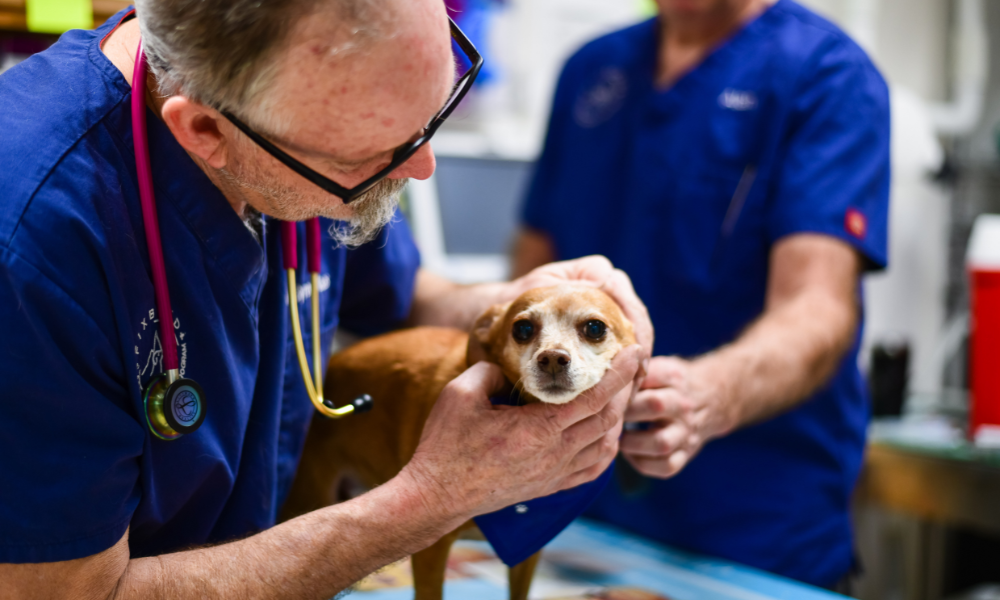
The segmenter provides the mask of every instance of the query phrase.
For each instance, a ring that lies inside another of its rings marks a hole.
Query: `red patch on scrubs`
[[[867,219],[861,212],[853,208],[847,210],[845,217],[845,228],[851,235],[861,240],[863,240],[867,231]]]

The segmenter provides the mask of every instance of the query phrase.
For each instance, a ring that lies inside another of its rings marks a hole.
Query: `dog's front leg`
[[[532,580],[536,567],[541,555],[541,550],[540,550],[522,562],[509,569],[509,578],[510,600],[527,600]]]
[[[453,542],[458,538],[459,532],[457,530],[448,534],[429,547],[413,555],[411,562],[414,580],[415,600],[442,600],[444,583],[448,557]]]

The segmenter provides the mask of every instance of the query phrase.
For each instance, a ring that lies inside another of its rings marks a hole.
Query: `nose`
[[[433,174],[436,168],[436,159],[429,142],[419,148],[416,153],[405,162],[391,172],[388,176],[389,178],[398,179],[410,178],[420,180],[426,180]]]
[[[571,356],[567,351],[560,349],[552,349],[543,351],[538,355],[537,360],[539,366],[542,370],[554,375],[556,375],[566,370],[571,361]]]

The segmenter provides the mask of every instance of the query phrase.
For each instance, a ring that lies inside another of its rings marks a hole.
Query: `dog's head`
[[[621,348],[635,343],[632,325],[624,316],[617,304],[603,292],[595,288],[581,285],[562,285],[530,290],[508,304],[493,306],[477,319],[470,337],[468,356],[470,364],[480,359],[496,363],[519,391],[544,402],[559,404],[568,402],[600,381],[614,357]]]

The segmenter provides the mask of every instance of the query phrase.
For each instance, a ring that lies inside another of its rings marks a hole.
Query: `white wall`
[[[928,101],[943,100],[946,92],[947,27],[950,3],[946,0],[799,0],[805,5],[833,21],[843,28],[869,53],[892,85],[905,87]]]
[[[892,97],[892,185],[890,201],[890,269],[866,278],[866,327],[861,365],[866,368],[871,345],[878,341],[905,339],[911,345],[911,370],[910,389],[914,392],[933,392],[939,389],[941,373],[933,355],[944,327],[948,240],[951,192],[930,181],[928,173],[937,169],[943,157],[930,114],[929,103],[945,101],[950,87],[948,77],[950,2],[939,0],[804,0],[804,4],[839,24],[866,49],[889,83]]]

